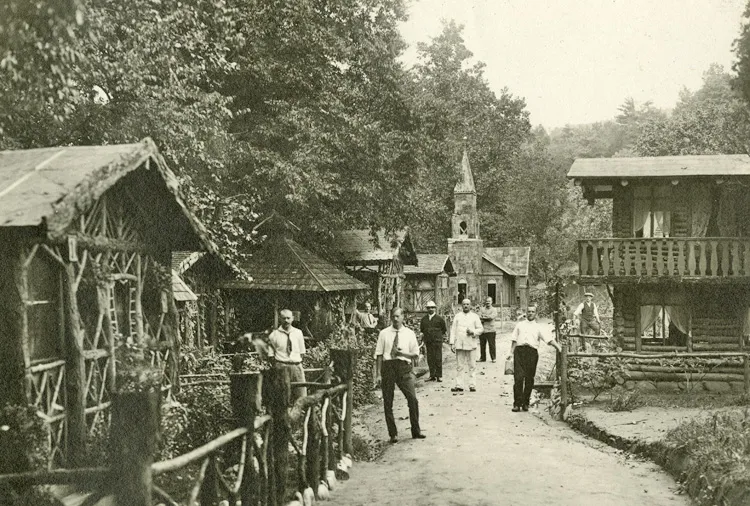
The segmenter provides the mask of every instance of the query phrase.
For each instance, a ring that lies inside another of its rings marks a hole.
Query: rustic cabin
[[[435,302],[438,308],[439,313],[444,313],[452,309],[452,298],[449,292],[449,277],[455,273],[449,258],[447,254],[417,254],[417,265],[408,265],[404,266],[405,279],[403,308],[411,312],[426,312],[425,304],[429,302]]]
[[[295,325],[302,330],[305,337],[314,340],[325,338],[335,325],[345,321],[345,308],[352,305],[356,294],[367,290],[368,286],[327,261],[298,244],[292,236],[300,229],[284,217],[274,212],[259,223],[254,229],[264,240],[257,250],[251,252],[249,259],[239,264],[242,269],[253,274],[252,280],[230,279],[221,284],[227,305],[235,315],[236,323],[240,333],[266,331],[279,326],[279,310],[291,309],[295,316]]]
[[[177,182],[151,139],[128,145],[60,147],[0,152],[0,312],[0,364],[0,403],[33,404],[50,429],[51,464],[80,465],[89,431],[105,421],[118,371],[114,350],[125,343],[145,346],[145,357],[161,370],[163,388],[167,393],[176,380],[179,345],[176,329],[176,311],[171,289],[170,254],[173,249],[214,250],[201,223],[188,211],[179,193]]]
[[[382,323],[387,324],[391,309],[402,306],[404,299],[404,265],[417,265],[417,257],[408,228],[388,234],[383,230],[379,230],[375,235],[368,229],[340,231],[335,233],[333,248],[338,252],[340,261],[351,275],[367,284],[372,294],[372,305]]]
[[[583,196],[591,203],[597,199],[612,199],[612,237],[579,240],[579,283],[612,285],[613,289],[613,333],[625,350],[650,351],[715,351],[740,350],[747,346],[750,291],[750,194],[750,157],[746,155],[704,155],[631,158],[576,159],[567,175],[583,188]]]

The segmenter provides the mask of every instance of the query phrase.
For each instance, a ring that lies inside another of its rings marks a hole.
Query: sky
[[[496,94],[505,86],[513,95],[525,98],[532,124],[549,128],[614,119],[626,97],[632,97],[639,104],[650,99],[659,108],[671,108],[677,101],[679,92],[684,86],[693,91],[700,87],[703,74],[713,62],[730,71],[733,60],[732,42],[739,34],[746,0],[410,0],[408,21],[401,24],[401,33],[411,47],[403,57],[408,67],[416,61],[416,42],[426,42],[441,32],[441,19],[453,19],[464,26],[464,40],[476,60],[486,63],[485,77]]]

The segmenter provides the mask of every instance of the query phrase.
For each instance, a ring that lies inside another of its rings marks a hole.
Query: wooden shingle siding
[[[612,229],[613,237],[623,238],[632,237],[632,216],[633,212],[632,205],[632,190],[627,187],[615,187],[614,193],[613,204]]]

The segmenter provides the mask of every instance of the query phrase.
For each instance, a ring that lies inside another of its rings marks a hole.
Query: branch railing
[[[19,487],[42,484],[72,484],[91,492],[86,505],[106,496],[113,496],[117,505],[150,506],[155,500],[170,506],[181,505],[170,494],[153,483],[154,478],[198,465],[199,469],[186,503],[190,506],[219,504],[222,500],[245,506],[282,506],[292,494],[309,503],[313,498],[326,499],[338,480],[347,479],[351,463],[351,406],[356,350],[331,350],[334,384],[324,369],[317,370],[324,380],[303,383],[317,391],[290,403],[292,388],[303,385],[291,382],[288,371],[273,368],[262,373],[230,373],[229,378],[231,404],[238,424],[236,428],[203,445],[177,457],[153,463],[159,429],[161,399],[158,392],[131,392],[118,394],[113,398],[110,443],[111,466],[107,467],[33,472],[0,475],[0,485]],[[295,483],[288,483],[290,446],[294,449]]]
[[[750,240],[743,238],[729,238],[713,237],[693,238],[620,238],[579,240],[579,272],[582,277],[716,277],[722,278],[750,277]]]

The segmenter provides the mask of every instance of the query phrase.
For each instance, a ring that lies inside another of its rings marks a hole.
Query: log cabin
[[[579,283],[611,286],[613,299],[613,333],[622,349],[641,352],[686,351],[738,351],[747,347],[750,287],[750,157],[746,155],[702,155],[624,158],[576,159],[567,176],[582,187],[584,197],[591,203],[598,199],[612,199],[612,236],[578,240]]]
[[[161,386],[166,395],[177,379],[179,344],[170,265],[171,250],[205,250],[218,255],[203,226],[187,208],[179,192],[177,180],[149,138],[139,143],[122,145],[57,147],[0,152],[0,362],[0,404],[33,405],[49,428],[50,465],[78,466],[84,463],[88,434],[108,419],[110,396],[117,386],[119,364],[115,357],[118,346],[142,345],[145,359],[159,372]]]

